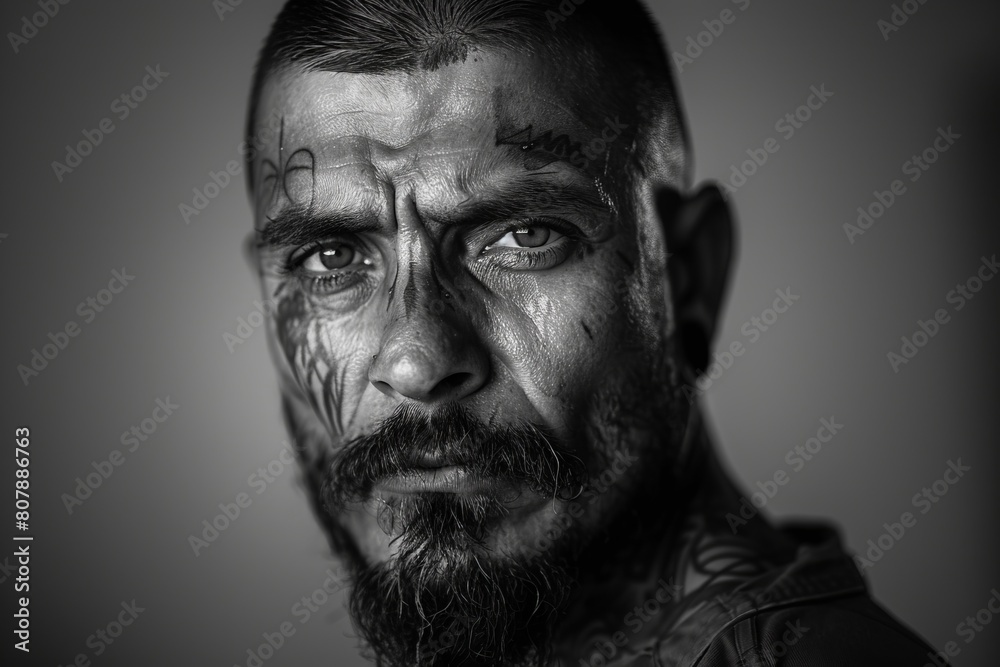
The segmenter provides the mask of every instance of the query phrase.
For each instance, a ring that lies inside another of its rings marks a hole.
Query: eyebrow
[[[612,213],[610,207],[603,201],[594,187],[588,187],[577,184],[557,184],[536,179],[528,179],[505,184],[481,195],[474,195],[460,204],[451,212],[434,219],[445,224],[464,225],[523,216],[535,211],[550,209],[573,211],[584,216]]]
[[[382,228],[376,212],[313,211],[304,206],[291,206],[273,218],[269,218],[263,228],[257,231],[257,246],[273,246],[304,245],[310,242],[319,241],[342,235],[378,231]]]
[[[470,197],[447,213],[429,216],[433,222],[449,226],[467,226],[529,215],[533,212],[551,209],[573,211],[583,216],[611,213],[611,209],[600,197],[595,188],[574,184],[559,184],[529,179],[505,184],[481,195]],[[258,247],[300,246],[344,235],[379,232],[384,229],[376,212],[314,211],[304,206],[291,206],[273,218],[268,218],[266,224],[256,234]]]

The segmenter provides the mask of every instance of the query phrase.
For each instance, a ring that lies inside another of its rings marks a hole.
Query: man
[[[262,147],[247,166],[257,222],[252,253],[267,297],[275,300],[268,327],[281,379],[285,415],[331,544],[352,572],[351,619],[378,664],[922,665],[930,648],[870,600],[864,581],[830,529],[814,526],[777,528],[741,507],[741,496],[716,462],[692,387],[707,364],[724,294],[733,241],[729,210],[716,186],[691,189],[688,140],[665,52],[650,18],[636,2],[512,0],[290,0],[275,22],[258,64],[247,131]]]

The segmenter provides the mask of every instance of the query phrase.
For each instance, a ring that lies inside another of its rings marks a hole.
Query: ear
[[[657,195],[657,209],[666,242],[668,275],[679,337],[683,353],[695,377],[700,376],[708,366],[712,342],[715,336],[726,291],[734,249],[734,225],[729,205],[715,184],[704,186],[694,194],[685,195],[666,188]]]

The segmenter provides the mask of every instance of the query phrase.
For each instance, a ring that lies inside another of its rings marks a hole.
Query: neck
[[[740,514],[741,495],[716,458],[706,429],[695,413],[688,437],[686,460],[678,466],[679,474],[664,478],[678,484],[665,483],[662,477],[640,492],[629,513],[614,522],[614,528],[582,555],[578,590],[558,634],[556,655],[565,665],[588,664],[602,646],[605,658],[612,648],[624,650],[622,642],[638,645],[644,637],[663,631],[672,617],[689,603],[692,597],[721,585],[734,585],[756,576],[791,556],[791,545],[759,514],[745,520]],[[739,517],[741,523],[732,522],[732,517]]]

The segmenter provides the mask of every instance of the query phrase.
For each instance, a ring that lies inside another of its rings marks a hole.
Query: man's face
[[[646,184],[624,177],[638,119],[623,112],[599,112],[600,102],[564,73],[523,56],[477,51],[464,62],[429,71],[378,75],[291,71],[271,75],[262,93],[257,134],[269,140],[253,165],[258,255],[265,295],[276,302],[269,325],[288,412],[305,464],[325,479],[324,499],[340,544],[348,544],[357,572],[405,573],[417,599],[428,589],[449,605],[457,576],[484,577],[502,595],[505,577],[543,580],[610,524],[634,496],[630,491],[671,463],[683,429],[673,358],[662,237],[647,204]],[[268,137],[262,127],[273,117],[279,129]]]

